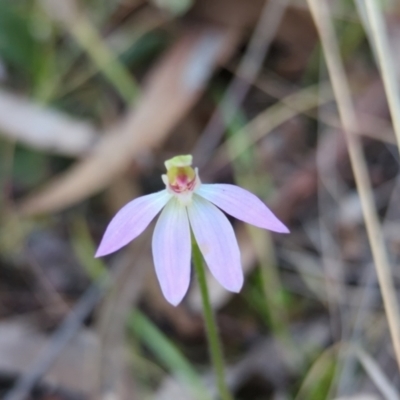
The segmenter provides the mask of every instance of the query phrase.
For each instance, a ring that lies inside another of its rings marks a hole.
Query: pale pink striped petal
[[[244,189],[234,185],[226,184],[202,184],[196,191],[197,194],[216,205],[228,214],[240,220],[258,227],[281,233],[289,233],[289,230],[272,212],[258,197]]]
[[[243,284],[243,273],[240,260],[240,252],[233,228],[224,214],[216,207],[208,201],[194,194],[192,204],[187,208],[190,222],[194,235],[207,264],[215,278],[228,290],[235,292],[239,292]]]
[[[168,302],[175,306],[179,304],[185,295],[188,289],[190,281],[190,271],[191,243],[189,223],[186,208],[180,204],[178,200],[174,198],[167,205],[162,212],[157,222],[153,236],[152,247],[153,257],[157,276],[163,293]]]
[[[167,203],[172,197],[165,189],[163,191],[140,197],[126,204],[114,217],[108,226],[97,251],[95,257],[100,257],[109,254],[118,250],[140,235],[159,212]]]

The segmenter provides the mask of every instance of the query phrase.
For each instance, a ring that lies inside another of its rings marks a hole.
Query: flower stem
[[[227,386],[225,381],[224,364],[221,344],[214,315],[212,309],[209,296],[202,256],[194,238],[192,241],[192,247],[193,261],[200,288],[205,322],[210,354],[216,375],[217,386],[222,400],[232,400],[232,397]]]

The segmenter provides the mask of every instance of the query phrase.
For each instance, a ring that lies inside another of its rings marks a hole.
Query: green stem
[[[224,365],[221,342],[218,334],[217,327],[210,301],[205,272],[201,253],[195,239],[192,239],[192,245],[193,261],[197,276],[200,288],[205,322],[210,354],[216,375],[217,386],[222,400],[232,400],[232,397],[226,384],[225,380]]]

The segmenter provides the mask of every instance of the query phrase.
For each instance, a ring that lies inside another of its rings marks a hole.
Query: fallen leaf
[[[230,28],[218,28],[206,24],[188,28],[181,37],[164,56],[149,75],[140,100],[137,106],[131,108],[123,119],[106,134],[88,157],[75,165],[67,172],[56,178],[41,190],[25,199],[19,204],[19,211],[28,215],[58,211],[82,200],[103,189],[126,169],[134,158],[149,149],[158,145],[187,113],[197,100],[217,65],[229,57],[236,46],[238,36]]]

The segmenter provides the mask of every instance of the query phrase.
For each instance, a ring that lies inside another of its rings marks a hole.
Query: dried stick
[[[397,361],[400,368],[400,321],[395,289],[392,278],[386,249],[372,194],[372,190],[364,157],[362,151],[359,137],[354,133],[358,131],[358,124],[343,65],[339,55],[339,50],[328,8],[325,0],[307,0],[319,33],[330,77],[337,102],[340,117],[345,131],[351,163],[355,178],[357,188],[360,198],[368,236],[376,268],[386,314]]]
[[[19,211],[24,214],[50,213],[64,208],[85,198],[103,189],[124,172],[134,158],[159,144],[171,130],[187,113],[200,96],[215,68],[230,56],[236,47],[240,32],[224,27],[220,28],[210,24],[198,24],[188,28],[151,71],[143,88],[141,99],[137,106],[131,106],[126,115],[117,123],[108,130],[109,134],[104,135],[88,157],[76,164],[60,176],[54,178],[42,189],[22,200],[18,207]]]
[[[395,69],[390,48],[385,25],[381,10],[379,8],[376,0],[366,0],[364,6],[371,30],[369,37],[376,51],[376,57],[378,62],[386,93],[398,147],[400,148],[400,107],[399,88]]]

